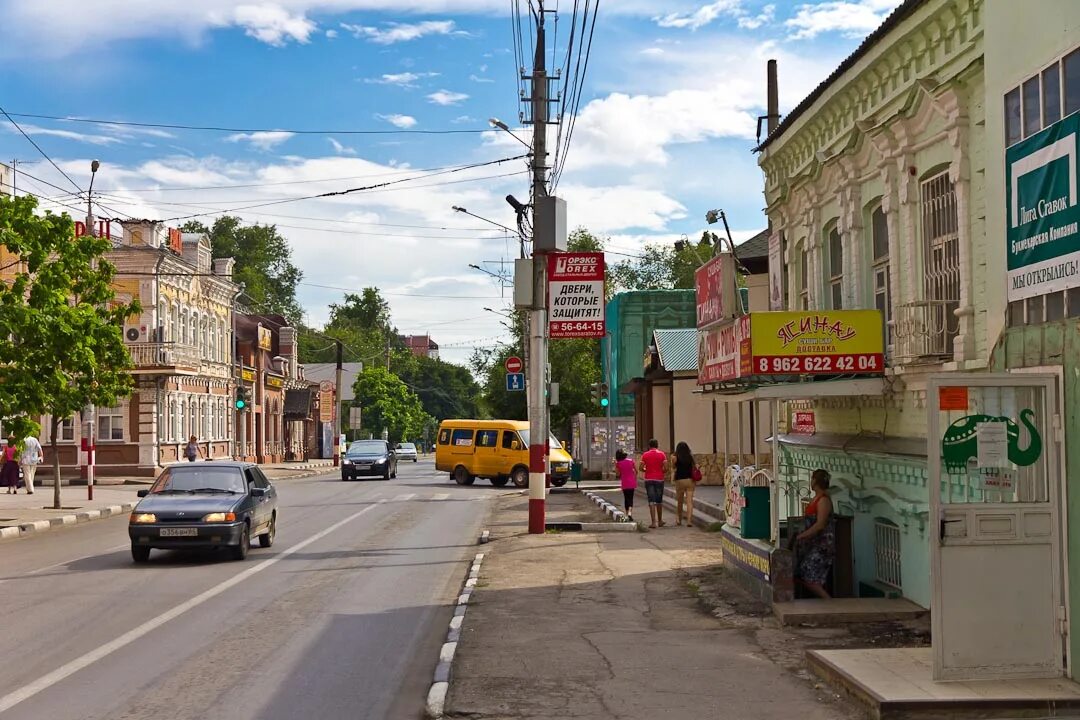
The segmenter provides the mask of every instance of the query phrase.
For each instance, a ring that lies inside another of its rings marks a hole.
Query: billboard
[[[1080,134],[1080,115],[1073,114],[1055,123],[1038,133],[1006,149],[1005,167],[1007,225],[1006,229],[1008,285],[1009,302],[1080,286],[1080,205],[1078,201],[1078,138]]]
[[[605,317],[605,265],[603,252],[548,253],[547,279],[548,283],[548,330],[550,338],[603,338],[606,332]]]
[[[751,315],[744,315],[720,326],[716,326],[699,332],[699,370],[698,381],[700,385],[730,381],[750,374],[750,339]]]
[[[697,328],[706,328],[728,319],[736,314],[734,265],[730,254],[724,253],[714,257],[695,271],[695,281]]]

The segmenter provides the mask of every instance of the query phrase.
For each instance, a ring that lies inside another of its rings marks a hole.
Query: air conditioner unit
[[[124,330],[124,337],[127,342],[145,342],[147,339],[147,325],[127,325]]]

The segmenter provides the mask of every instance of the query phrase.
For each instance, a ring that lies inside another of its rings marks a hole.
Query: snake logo
[[[1003,416],[993,416],[982,414],[974,414],[963,417],[954,422],[946,429],[941,442],[941,450],[946,470],[950,473],[962,472],[970,459],[977,456],[977,428],[979,424],[990,422],[999,422],[1007,424],[1008,448],[1008,459],[1017,466],[1030,466],[1038,460],[1042,453],[1042,438],[1034,423],[1035,412],[1030,409],[1026,409],[1020,412],[1020,420],[1027,429],[1030,436],[1030,440],[1027,447],[1022,449],[1019,445],[1020,433],[1019,425],[1013,419]]]

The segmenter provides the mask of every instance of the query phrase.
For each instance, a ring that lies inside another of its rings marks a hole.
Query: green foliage
[[[199,232],[208,234],[212,245],[214,259],[232,257],[235,261],[234,280],[245,285],[245,293],[254,303],[257,312],[279,314],[298,323],[304,314],[296,296],[296,287],[303,277],[302,272],[291,262],[291,249],[286,239],[278,233],[276,226],[258,224],[246,227],[240,218],[233,216],[222,216],[209,228],[197,221],[190,221],[181,227],[184,232]]]
[[[376,437],[380,436],[384,429],[388,431],[391,443],[421,437],[431,418],[424,411],[419,398],[397,377],[382,367],[370,367],[358,375],[354,385],[356,403],[363,409],[362,416],[364,429]]]
[[[419,398],[426,413],[437,420],[457,418],[475,418],[480,416],[480,388],[467,368],[428,357],[417,357],[407,352],[402,358],[392,360],[392,369]]]
[[[0,415],[20,438],[38,431],[34,416],[52,415],[51,439],[54,474],[54,506],[60,508],[60,470],[56,444],[59,424],[89,405],[114,406],[132,391],[131,359],[121,336],[124,319],[142,312],[137,300],[117,304],[111,284],[116,269],[102,257],[112,247],[109,239],[90,236],[74,237],[73,223],[67,215],[36,215],[37,200],[30,196],[13,199],[0,197],[0,244],[24,263],[14,269],[13,281],[0,283],[0,337],[12,339],[0,345]]]

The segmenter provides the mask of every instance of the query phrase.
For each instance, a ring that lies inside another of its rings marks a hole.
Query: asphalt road
[[[277,539],[272,549],[253,548],[246,562],[232,562],[214,553],[186,554],[155,551],[148,566],[131,563],[125,516],[0,544],[1,647],[7,659],[0,674],[0,717],[4,720],[129,720],[137,718],[260,720],[315,720],[420,718],[440,646],[491,498],[500,491],[483,482],[461,488],[435,472],[430,461],[402,464],[397,480],[341,482],[337,474],[277,483],[281,503]]]

